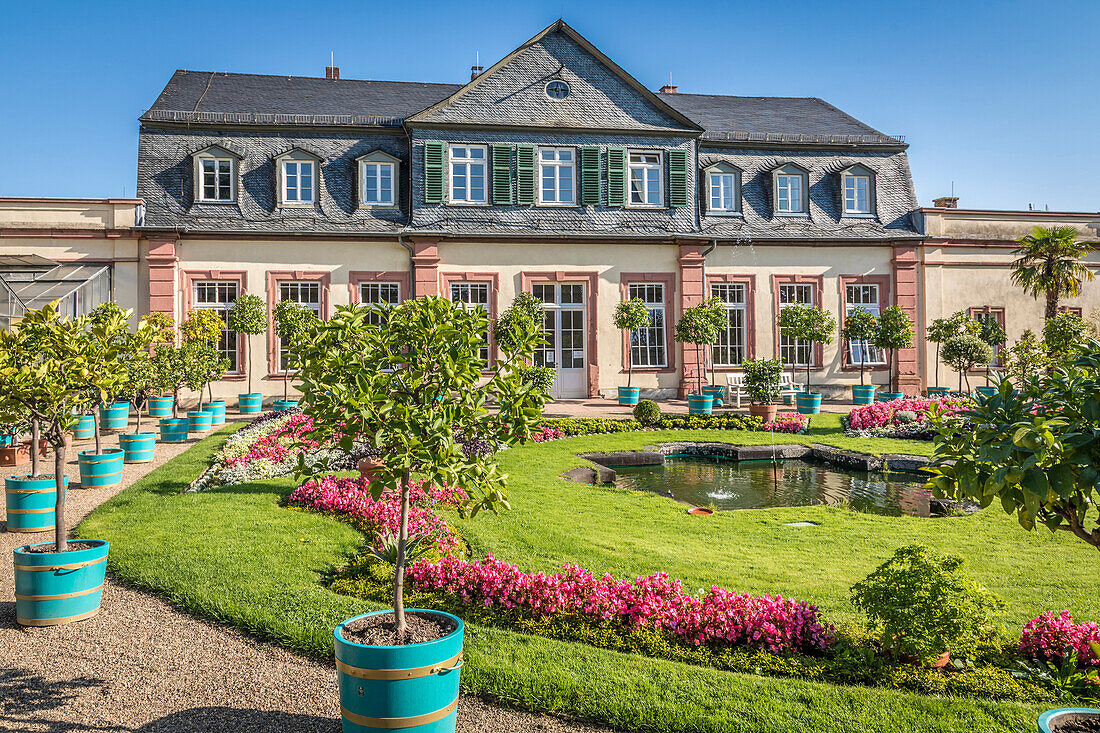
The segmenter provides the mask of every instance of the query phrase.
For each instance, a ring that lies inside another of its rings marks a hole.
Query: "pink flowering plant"
[[[1047,612],[1025,624],[1019,646],[1019,652],[1033,659],[1050,661],[1061,663],[1070,653],[1075,653],[1078,664],[1082,666],[1100,667],[1100,627],[1094,622],[1076,623],[1068,610],[1064,610],[1056,616],[1054,612]]]
[[[798,413],[778,413],[774,420],[764,423],[762,427],[763,431],[779,433],[798,434],[805,432],[808,422],[808,416]]]
[[[853,409],[843,420],[847,434],[851,437],[889,437],[898,431],[900,420],[895,419],[898,413],[912,413],[912,420],[907,424],[919,431],[929,432],[933,427],[929,420],[930,411],[934,408],[947,419],[973,406],[969,398],[947,397],[934,399],[924,398],[907,398],[885,402],[881,402]],[[907,435],[899,437],[917,437]]]

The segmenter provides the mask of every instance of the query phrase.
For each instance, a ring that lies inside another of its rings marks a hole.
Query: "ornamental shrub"
[[[251,367],[252,361],[251,336],[266,333],[268,329],[267,305],[263,299],[254,294],[241,294],[227,313],[227,326],[234,332],[245,336],[248,370],[248,392],[252,394]]]
[[[1078,664],[1096,667],[1100,667],[1100,627],[1094,622],[1085,622],[1077,624],[1068,610],[1064,610],[1056,616],[1053,612],[1048,612],[1024,624],[1019,651],[1031,658],[1052,661],[1060,664],[1070,652],[1076,652]]]
[[[827,311],[821,308],[796,303],[783,307],[779,314],[778,324],[783,333],[792,339],[809,342],[813,344],[832,344],[837,326],[836,319]],[[812,364],[811,358],[806,365],[806,392],[810,392],[810,379]]]
[[[965,377],[968,391],[970,387],[968,373],[976,367],[988,365],[993,356],[991,347],[978,336],[968,333],[951,338],[943,344],[942,353],[942,361],[959,373],[959,391],[962,391],[962,385]]]
[[[847,314],[840,332],[842,337],[850,345],[855,342],[863,342],[867,344],[873,344],[878,335],[879,326],[877,317],[869,311],[861,307],[854,307]],[[864,385],[864,380],[866,360],[866,348],[859,348],[860,385]]]
[[[878,636],[883,648],[896,656],[911,656],[928,663],[947,651],[958,651],[995,632],[994,615],[1002,604],[998,597],[971,579],[962,569],[963,559],[956,556],[939,557],[923,545],[915,544],[899,548],[892,557],[851,589],[852,604],[867,616],[867,629]]]
[[[904,425],[917,421],[918,417],[914,411],[908,410],[897,410],[894,414],[892,419],[895,424]]]
[[[973,402],[968,398],[945,397],[932,399],[926,398],[908,398],[886,402],[880,402],[856,408],[850,411],[846,419],[846,427],[853,430],[863,430],[876,427],[886,427],[894,423],[894,417],[899,411],[913,413],[915,421],[920,422],[927,421],[931,406],[935,406],[941,414],[953,415],[969,407]]]
[[[644,427],[649,427],[658,423],[661,419],[662,415],[660,407],[655,401],[649,400],[641,400],[633,409],[633,417]]]
[[[515,370],[517,378],[522,382],[532,384],[536,390],[545,395],[549,395],[550,391],[553,386],[556,376],[555,370],[545,366],[517,365]]]
[[[1079,345],[1087,340],[1089,336],[1089,327],[1082,317],[1074,313],[1064,312],[1046,322],[1043,329],[1044,341],[1050,356],[1055,362],[1062,361],[1070,361],[1079,353]]]
[[[646,327],[650,325],[651,315],[649,308],[641,298],[633,298],[619,303],[614,311],[613,322],[617,329],[633,332]],[[628,358],[627,362],[628,382],[627,387],[631,386],[632,372],[632,359]]]
[[[758,417],[728,413],[712,415],[663,415],[654,426],[666,430],[700,430],[705,429],[728,430],[761,430],[762,420]],[[641,423],[633,419],[597,418],[551,418],[540,421],[540,426],[560,428],[565,436],[578,436],[636,431],[642,428]]]
[[[742,366],[745,377],[745,386],[752,404],[767,405],[777,401],[781,394],[780,384],[783,365],[779,360],[759,359],[751,359],[743,362]]]

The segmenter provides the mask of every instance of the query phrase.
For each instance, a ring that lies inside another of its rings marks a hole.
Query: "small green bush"
[[[658,404],[651,400],[641,400],[633,409],[633,417],[644,427],[649,427],[659,422],[662,416],[660,408]]]
[[[762,418],[728,413],[726,414],[704,416],[696,415],[663,415],[653,426],[667,430],[701,430],[705,429],[724,430],[761,430]],[[597,418],[551,418],[539,422],[544,427],[561,429],[566,436],[578,436],[636,431],[642,429],[642,422],[631,419]]]
[[[548,396],[554,383],[556,376],[555,371],[549,367],[539,366],[521,365],[516,368],[516,372],[521,382],[533,384],[534,388]]]

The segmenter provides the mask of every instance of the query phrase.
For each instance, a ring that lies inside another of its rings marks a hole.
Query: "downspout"
[[[404,241],[404,229],[397,236],[398,242],[409,254],[409,287],[410,293],[406,294],[406,299],[411,299],[410,297],[415,291],[415,270],[414,251],[413,246]]]
[[[409,287],[410,293],[406,295],[406,299],[415,293],[415,273],[414,248],[403,240],[404,233],[408,230],[413,214],[413,148],[411,132],[403,119],[402,128],[406,137],[409,156],[406,175],[408,195],[406,199],[408,208],[407,223],[398,234],[398,243],[409,253]]]

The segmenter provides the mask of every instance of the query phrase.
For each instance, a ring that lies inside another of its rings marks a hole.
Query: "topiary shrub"
[[[633,409],[633,417],[644,427],[649,427],[655,425],[661,420],[662,414],[659,405],[655,402],[651,400],[641,400]]]

